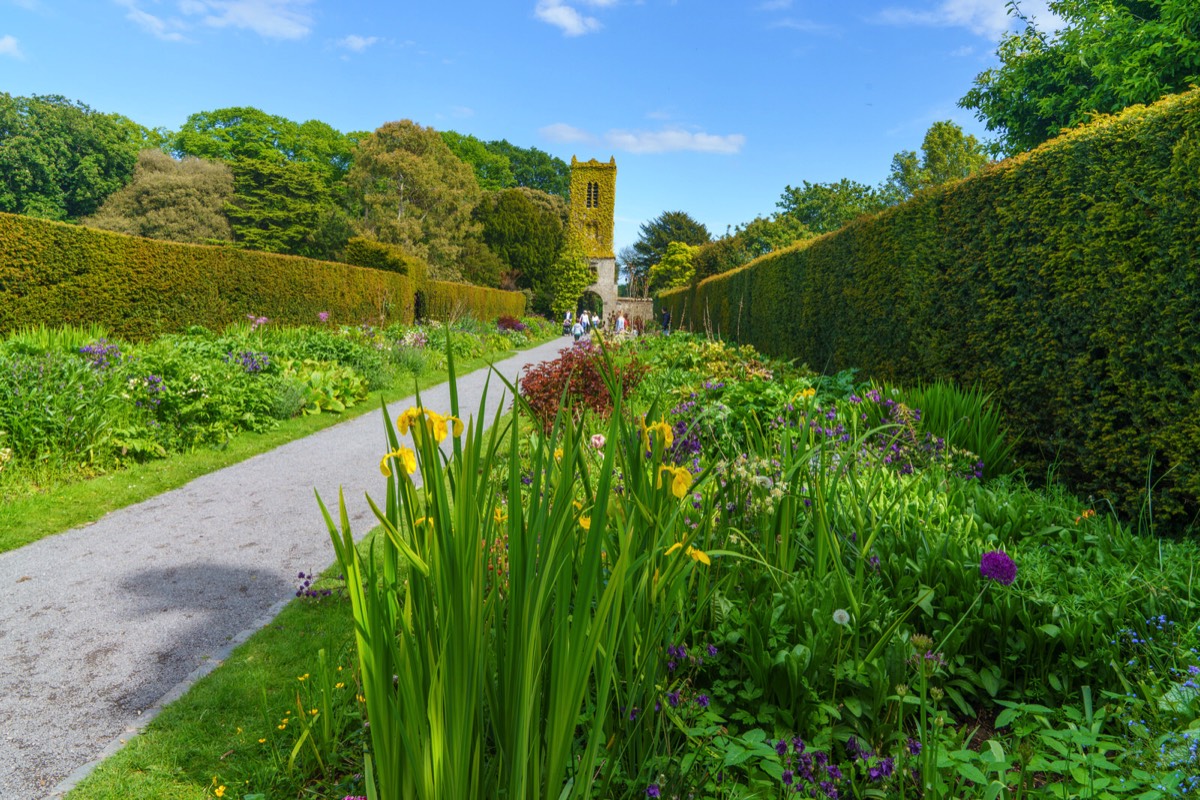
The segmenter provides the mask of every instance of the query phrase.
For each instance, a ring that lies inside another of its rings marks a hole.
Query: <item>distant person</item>
[[[568,310],[565,314],[563,324],[563,334],[568,336],[571,332],[573,317],[572,312]]]
[[[619,335],[625,332],[626,325],[626,321],[622,312],[617,317],[615,325],[615,332]]]
[[[670,329],[670,311],[664,308],[662,316],[662,326],[664,333],[669,333]]]
[[[584,328],[582,322],[582,316],[581,319],[576,321],[571,329],[575,342],[579,342],[584,332]]]
[[[581,315],[581,322],[585,333],[589,332],[591,325],[591,318],[589,312],[586,310],[584,310]]]

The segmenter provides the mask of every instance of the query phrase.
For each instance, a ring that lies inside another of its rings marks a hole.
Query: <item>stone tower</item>
[[[596,270],[597,282],[587,289],[600,296],[606,314],[617,308],[617,275],[613,245],[616,166],[614,157],[607,164],[596,160],[580,161],[572,155],[570,193],[570,223],[582,236],[586,252],[592,267]]]

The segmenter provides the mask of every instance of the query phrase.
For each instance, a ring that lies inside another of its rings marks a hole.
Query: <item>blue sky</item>
[[[850,178],[875,185],[885,178],[894,152],[918,148],[927,127],[936,120],[951,119],[981,138],[986,133],[970,112],[955,107],[977,73],[994,63],[995,43],[1011,24],[1003,0],[723,0],[441,0],[377,2],[358,0],[0,0],[0,90],[16,95],[59,94],[105,112],[119,112],[146,126],[177,129],[193,112],[248,105],[298,121],[320,119],[343,131],[368,130],[399,119],[539,148],[558,156],[618,160],[616,244],[618,248],[637,239],[639,225],[667,210],[685,210],[720,235],[727,227],[772,212],[785,185]],[[1045,20],[1045,5],[1026,0],[1021,9]]]

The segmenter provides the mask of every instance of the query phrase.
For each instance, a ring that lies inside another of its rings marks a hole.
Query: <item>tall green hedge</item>
[[[1023,438],[1026,460],[1038,471],[1051,467],[1082,493],[1109,500],[1131,518],[1146,509],[1146,486],[1151,483],[1154,521],[1178,528],[1195,521],[1200,509],[1200,96],[1200,89],[1095,121],[967,180],[920,194],[901,206],[659,298],[676,323],[712,330],[824,370],[858,367],[871,377],[900,382],[945,378],[993,390]]]
[[[233,248],[180,244],[135,237],[0,212],[0,334],[31,325],[101,323],[115,335],[140,340],[196,323],[218,328],[252,314],[288,324],[315,323],[318,312],[327,311],[335,322],[412,322],[416,290],[427,294],[429,315],[440,319],[465,310],[487,320],[505,312],[518,316],[524,312],[524,295],[468,285],[424,282],[414,275]]]
[[[422,288],[426,302],[426,313],[433,319],[450,319],[468,312],[483,320],[492,320],[502,315],[521,316],[525,313],[526,297],[522,292],[505,291],[474,285],[428,280]]]

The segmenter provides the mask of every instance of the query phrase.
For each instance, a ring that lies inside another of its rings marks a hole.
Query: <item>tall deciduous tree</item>
[[[913,151],[902,151],[893,156],[891,174],[880,191],[888,203],[901,202],[919,190],[970,176],[991,162],[984,148],[973,135],[966,135],[958,125],[951,121],[938,121],[929,128],[924,138],[920,156]]]
[[[539,190],[569,200],[570,184],[570,166],[562,160],[536,148],[523,148],[513,145],[504,139],[486,142],[487,149],[494,154],[507,158],[516,186]]]
[[[1200,4],[1193,0],[1050,0],[1048,6],[1065,24],[1051,35],[1026,18],[1024,30],[1004,36],[997,50],[1000,66],[985,70],[976,77],[973,88],[959,101],[962,107],[976,110],[977,117],[999,136],[996,151],[1007,155],[1027,150],[1055,136],[1060,129],[1084,122],[1095,114],[1114,113],[1132,104],[1153,102],[1166,94],[1182,91],[1200,81]]]
[[[233,197],[233,174],[226,163],[189,157],[177,161],[159,149],[144,149],[139,154],[131,183],[108,197],[95,215],[81,220],[85,225],[143,237],[193,243],[233,240],[233,233],[224,207]]]
[[[662,259],[671,243],[676,242],[692,245],[700,245],[710,241],[712,237],[705,225],[699,222],[683,211],[667,211],[641,226],[639,230],[640,236],[632,246],[636,254],[628,265],[632,281],[645,281],[649,277],[651,267]]]
[[[231,162],[241,159],[250,161],[301,162],[312,164],[320,176],[330,188],[348,173],[355,140],[354,136],[341,133],[324,122],[313,120],[300,123],[250,107],[232,107],[192,114],[168,143],[177,156],[191,156]]]
[[[876,189],[849,179],[843,179],[835,183],[811,183],[805,180],[800,187],[786,186],[777,205],[781,214],[790,217],[817,235],[837,230],[860,215],[877,212],[886,206],[885,200]]]
[[[61,220],[72,220],[94,213],[105,198],[125,185],[131,179],[139,150],[153,142],[155,134],[120,115],[100,113],[60,96],[16,97],[0,91],[0,211]]]
[[[456,156],[472,167],[480,188],[486,191],[495,191],[516,186],[509,159],[503,155],[490,151],[485,143],[473,136],[461,134],[454,131],[442,131],[441,135],[446,144]]]
[[[672,241],[667,247],[663,257],[651,267],[649,278],[650,292],[654,292],[688,284],[692,279],[694,272],[693,260],[700,247]]]
[[[453,154],[436,130],[405,120],[386,124],[358,143],[348,181],[354,199],[363,211],[354,223],[359,232],[385,242],[397,244],[428,262],[433,276],[442,279],[459,279],[458,259],[464,242],[481,227],[472,220],[472,213],[481,195],[472,169]]]

